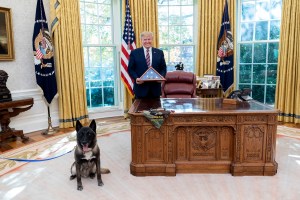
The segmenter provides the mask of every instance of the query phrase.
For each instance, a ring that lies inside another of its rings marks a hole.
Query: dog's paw
[[[77,186],[77,190],[82,191],[83,190],[83,186]]]
[[[103,180],[99,181],[98,182],[98,186],[103,186],[105,184],[101,181]]]
[[[70,180],[74,180],[72,179],[76,178],[76,175],[71,175],[70,178]]]

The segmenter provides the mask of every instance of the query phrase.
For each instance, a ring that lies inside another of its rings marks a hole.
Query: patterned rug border
[[[53,136],[42,141],[31,144],[29,144],[19,148],[10,150],[0,155],[1,156],[0,161],[0,177],[5,174],[10,172],[28,163],[29,162],[21,162],[12,160],[2,159],[2,158],[9,158],[24,159],[33,160],[37,159],[40,160],[54,157],[62,155],[68,153],[73,150],[76,145],[76,131],[72,131],[58,136]],[[101,123],[97,123],[97,137],[106,136],[115,133],[119,133],[130,130],[129,121],[125,122],[121,122],[108,125],[101,125]]]

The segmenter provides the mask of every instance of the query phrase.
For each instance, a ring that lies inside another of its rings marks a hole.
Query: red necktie
[[[146,58],[147,66],[150,67],[150,58],[149,49],[147,49],[146,52]]]

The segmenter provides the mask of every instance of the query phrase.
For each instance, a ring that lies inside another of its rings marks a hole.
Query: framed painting
[[[9,8],[0,7],[0,61],[11,60],[15,59],[14,58],[13,39],[12,26],[11,13],[11,9]]]

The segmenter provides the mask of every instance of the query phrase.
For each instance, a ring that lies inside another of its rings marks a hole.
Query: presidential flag
[[[36,79],[37,83],[43,91],[43,94],[47,103],[50,104],[57,92],[57,86],[55,74],[54,62],[53,55],[54,57],[53,45],[48,28],[47,20],[45,14],[44,8],[42,0],[38,0],[37,2],[35,20],[33,35],[32,42],[34,58],[35,70]]]
[[[131,50],[132,50],[136,49],[135,38],[130,11],[129,2],[130,1],[126,0],[126,13],[125,17],[123,34],[121,50],[121,77],[124,84],[131,96],[134,96],[133,87],[133,81],[129,75],[128,72],[128,66],[129,58]]]
[[[233,86],[234,78],[234,59],[233,38],[232,33],[230,29],[230,23],[228,11],[228,7],[227,0],[226,0],[223,13],[222,22],[219,35],[217,47],[217,64],[216,69],[217,67],[216,75],[220,77],[220,81],[222,85],[224,94],[227,94]]]

